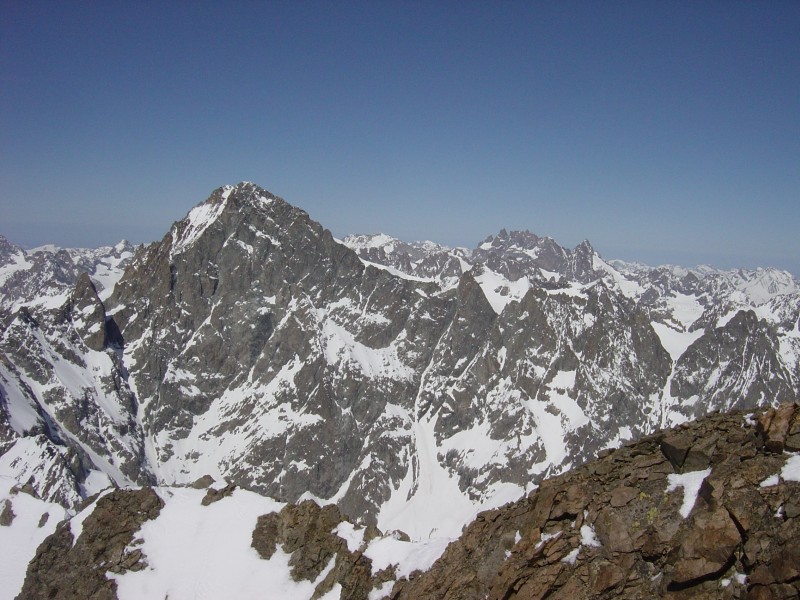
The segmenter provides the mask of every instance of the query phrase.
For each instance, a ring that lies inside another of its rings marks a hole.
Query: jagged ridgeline
[[[601,450],[712,411],[794,401],[800,378],[800,292],[790,274],[772,270],[722,272],[707,268],[650,267],[603,260],[586,241],[572,250],[527,232],[501,232],[470,251],[426,243],[408,244],[383,236],[355,236],[340,242],[304,212],[255,185],[244,183],[219,189],[171,228],[161,241],[135,249],[123,245],[94,251],[22,250],[3,240],[0,249],[2,305],[0,352],[0,473],[69,509],[110,484],[186,484],[206,474],[284,502],[312,499],[333,503],[356,523],[402,530],[415,540],[456,536],[477,511],[517,499],[544,478],[584,463]]]

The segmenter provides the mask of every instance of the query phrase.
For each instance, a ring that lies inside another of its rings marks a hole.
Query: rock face
[[[366,598],[373,586],[372,564],[359,548],[352,552],[345,541],[333,532],[345,519],[334,505],[320,507],[312,501],[306,501],[297,505],[287,505],[278,513],[270,513],[260,517],[253,532],[252,545],[262,559],[270,559],[279,547],[291,556],[288,563],[292,579],[314,581],[318,579],[332,562],[333,566],[317,585],[312,597],[321,597],[331,591],[336,584],[341,590],[339,597],[343,599],[357,599]],[[380,533],[375,529],[363,538],[365,544]]]
[[[80,335],[85,345],[91,350],[103,351],[110,339],[107,333],[106,314],[103,304],[99,298],[95,287],[88,274],[83,273],[78,279],[71,298],[72,318],[73,326]]]
[[[410,572],[407,564],[411,553],[431,553],[430,547],[400,541],[373,528],[357,529],[332,505],[321,507],[312,501],[278,506],[251,520],[252,533],[240,539],[242,554],[256,550],[259,563],[248,568],[251,577],[285,567],[282,598],[392,599],[637,598],[796,598],[800,592],[800,455],[785,452],[800,429],[800,405],[794,403],[756,415],[739,412],[718,414],[645,437],[566,473],[546,480],[530,495],[500,508],[481,513],[427,570]],[[136,571],[136,577],[164,578],[150,563],[157,550],[152,539],[142,542],[142,525],[168,511],[171,500],[164,501],[150,488],[112,492],[81,514],[85,519],[75,544],[71,533],[77,526],[66,521],[42,545],[30,565],[21,598],[116,598],[114,574]],[[200,507],[193,531],[215,530],[209,523],[219,517],[215,507],[247,506],[249,497],[228,487],[219,488],[216,503]],[[199,574],[198,589],[226,576],[225,570]],[[192,504],[200,505],[203,492],[187,486]],[[177,512],[158,527],[183,526]],[[174,492],[161,488],[158,493],[170,498]],[[392,558],[384,559],[388,542]],[[190,570],[186,560],[177,568]]]
[[[800,428],[800,405],[787,405],[763,414],[758,420],[739,412],[709,417],[678,428],[648,436],[569,473],[547,480],[529,497],[494,511],[482,513],[428,572],[396,584],[390,598],[505,598],[796,598],[800,592],[800,522],[797,502],[800,486],[799,457],[781,453],[793,430]]]

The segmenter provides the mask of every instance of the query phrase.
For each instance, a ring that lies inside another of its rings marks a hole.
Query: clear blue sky
[[[127,238],[137,242],[159,239],[171,225],[218,186],[249,179],[303,208],[335,234],[382,231],[405,239],[425,239],[471,247],[500,228],[529,229],[571,247],[587,237],[604,256],[683,264],[710,263],[721,267],[771,265],[800,273],[800,2],[673,1],[585,2],[25,2],[0,0],[0,232],[19,244],[99,245]]]

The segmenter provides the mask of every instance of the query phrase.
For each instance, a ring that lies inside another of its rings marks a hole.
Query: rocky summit
[[[284,505],[206,478],[187,488],[145,488],[112,491],[88,503],[74,519],[61,523],[39,548],[29,566],[20,598],[94,598],[190,597],[400,599],[674,598],[743,599],[797,598],[800,587],[800,405],[788,405],[758,413],[735,412],[710,416],[654,434],[615,450],[602,451],[599,459],[543,482],[534,492],[517,501],[481,514],[447,547],[411,541],[400,533],[355,526],[333,505],[321,507],[312,501]]]
[[[112,488],[148,487],[181,489],[204,477],[287,506],[309,501],[333,505],[357,527],[370,527],[437,548],[455,539],[478,513],[521,498],[544,480],[570,472],[601,452],[716,411],[749,410],[796,401],[800,387],[800,285],[790,274],[772,269],[722,271],[710,268],[652,267],[603,259],[587,241],[571,249],[529,232],[503,230],[471,250],[424,242],[405,243],[385,235],[360,235],[338,240],[304,211],[250,182],[220,188],[172,226],[160,241],[134,248],[126,243],[94,250],[22,249],[0,237],[0,474],[9,489],[24,488],[67,514],[76,514],[87,499]]]

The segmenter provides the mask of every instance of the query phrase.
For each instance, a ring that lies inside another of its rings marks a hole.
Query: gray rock
[[[4,526],[6,527],[11,526],[16,516],[13,509],[10,499],[5,499],[2,503],[2,510],[0,510],[0,526]]]

